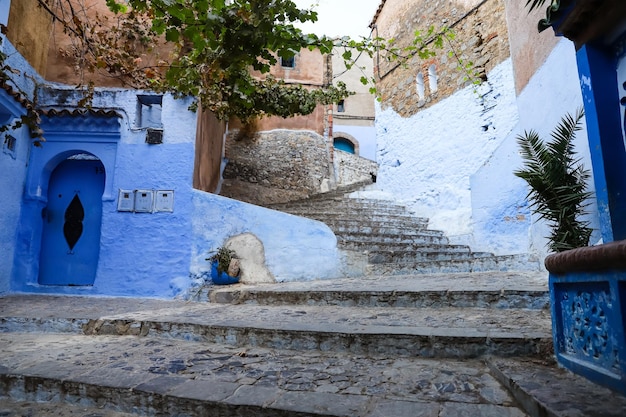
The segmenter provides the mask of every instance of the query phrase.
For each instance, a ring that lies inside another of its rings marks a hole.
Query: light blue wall
[[[487,162],[471,177],[472,203],[472,217],[474,232],[473,250],[494,252],[498,254],[531,253],[541,258],[548,254],[547,241],[546,237],[550,235],[550,230],[545,221],[540,221],[531,211],[527,200],[528,186],[524,181],[513,174],[515,170],[522,168],[523,164],[516,138],[525,131],[536,130],[543,139],[549,139],[551,133],[566,113],[575,114],[577,109],[583,105],[576,68],[575,48],[569,40],[563,39],[555,47],[543,65],[535,74],[523,91],[516,97],[519,121]],[[584,166],[591,170],[591,162],[585,126],[578,132],[574,143],[576,151]],[[591,205],[587,209],[589,214],[586,218],[595,230],[591,238],[590,244],[594,244],[600,239],[598,218],[594,201],[590,201]],[[590,183],[590,191],[593,191],[593,183]]]
[[[325,224],[195,190],[191,188],[195,150],[196,114],[188,110],[191,100],[175,100],[167,94],[163,100],[162,122],[164,131],[163,144],[151,145],[145,143],[146,131],[137,127],[137,94],[146,92],[126,90],[97,90],[91,112],[74,113],[81,94],[66,86],[47,86],[38,90],[41,106],[52,113],[41,118],[46,140],[40,148],[31,146],[28,172],[24,181],[8,190],[16,197],[24,192],[17,236],[6,238],[16,248],[10,290],[17,292],[169,298],[184,295],[208,269],[206,258],[209,251],[221,245],[230,237],[243,233],[253,233],[264,245],[267,266],[278,281],[339,277],[341,273],[341,259],[333,232]],[[38,268],[43,222],[41,213],[46,204],[49,179],[56,166],[68,157],[85,152],[101,160],[106,172],[98,269],[93,286],[42,286],[38,284]],[[174,212],[137,213],[117,210],[119,190],[174,190]],[[19,203],[15,197],[13,221],[17,223]]]
[[[200,276],[210,268],[205,259],[210,251],[217,249],[230,237],[245,233],[252,233],[263,243],[267,267],[278,281],[288,281],[335,278],[342,274],[340,257],[335,236],[328,226],[320,222],[260,207],[200,191],[194,189],[193,194],[194,213],[193,218],[193,257],[191,271],[194,276]]]
[[[164,114],[162,120],[164,128],[163,145],[150,145],[145,143],[146,130],[136,128],[136,92],[128,90],[99,90],[95,96],[93,106],[94,111],[115,109],[119,117],[106,117],[89,114],[82,116],[62,114],[43,118],[42,125],[47,140],[41,148],[32,148],[19,234],[16,243],[17,250],[12,282],[12,291],[159,297],[173,297],[178,290],[171,287],[170,282],[181,276],[188,277],[191,251],[191,218],[192,214],[191,189],[194,155],[196,115],[187,109],[192,100],[175,100],[167,95],[163,101]],[[85,151],[99,158],[106,168],[106,183],[104,192],[100,258],[95,282],[92,287],[54,287],[38,285],[38,261],[42,229],[41,210],[46,204],[49,175],[59,163],[70,155]],[[117,210],[118,189],[131,190],[174,190],[174,211],[147,213],[122,212]],[[72,109],[80,97],[77,93],[62,86],[41,89],[40,94],[41,106]]]
[[[376,139],[376,126],[357,126],[336,124],[334,127],[334,137],[341,136],[341,133],[346,133],[359,141],[359,156],[375,161],[376,161],[377,144]]]

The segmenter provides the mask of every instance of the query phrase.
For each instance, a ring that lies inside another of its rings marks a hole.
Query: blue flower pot
[[[225,272],[218,272],[218,261],[213,261],[211,265],[211,276],[213,284],[218,285],[223,285],[234,284],[239,282],[239,277],[233,277],[229,275]]]

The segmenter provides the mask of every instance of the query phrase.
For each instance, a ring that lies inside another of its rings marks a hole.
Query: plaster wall
[[[209,265],[205,259],[210,252],[226,242],[229,238],[246,233],[252,233],[263,243],[266,265],[274,277],[278,282],[289,281],[334,278],[341,276],[343,269],[342,257],[337,248],[335,235],[324,223],[252,205],[216,195],[194,190],[192,200],[194,205],[191,274],[198,279],[207,274]]]
[[[375,119],[375,96],[369,92],[370,84],[364,85],[361,81],[361,77],[373,78],[373,60],[366,53],[360,54],[356,51],[351,51],[355,60],[354,66],[348,70],[342,57],[343,50],[335,50],[332,56],[333,82],[343,81],[348,89],[356,94],[344,98],[343,111],[339,112],[336,103],[333,107],[333,137],[349,135],[350,140],[356,140],[359,145],[359,156],[375,161],[376,146]]]
[[[10,292],[10,278],[13,272],[13,260],[15,252],[15,241],[17,233],[22,199],[26,177],[31,141],[28,127],[24,126],[18,129],[5,132],[15,138],[15,147],[13,151],[8,149],[5,134],[0,135],[0,143],[2,147],[0,151],[0,191],[2,195],[0,202],[0,250],[3,255],[0,259],[0,293]],[[9,40],[3,37],[0,47],[7,56],[5,63],[18,71],[18,73],[12,74],[11,89],[18,89],[25,94],[24,99],[32,99],[36,81],[41,81],[37,73],[22,57],[16,50]],[[15,118],[24,115],[26,111],[18,100],[6,90],[2,89],[0,92],[1,124],[11,124]]]
[[[7,36],[16,47],[22,56],[41,74],[45,73],[48,57],[50,31],[52,27],[52,17],[41,7],[39,7],[37,0],[2,0],[10,3],[10,8],[7,29]]]
[[[488,81],[478,88],[468,87],[407,119],[389,108],[377,112],[378,153],[377,158],[379,165],[377,187],[410,208],[418,215],[430,218],[429,228],[445,231],[448,236],[460,240],[467,240],[472,234],[472,211],[470,178],[490,157],[516,126],[518,118],[511,62],[509,58],[488,73]]]
[[[520,94],[533,76],[542,65],[559,41],[552,30],[546,30],[540,34],[536,28],[538,20],[545,18],[545,6],[529,13],[525,2],[514,0],[504,0],[506,7],[506,18],[509,34],[510,49],[514,68],[516,93]]]
[[[529,81],[517,100],[519,109],[519,124],[489,160],[471,177],[472,201],[474,232],[474,249],[479,250],[495,250],[500,253],[515,253],[528,252],[537,254],[543,258],[547,253],[547,237],[550,232],[546,224],[531,213],[525,199],[528,189],[526,183],[513,175],[513,171],[522,167],[523,162],[520,156],[516,138],[526,131],[535,130],[545,140],[550,138],[550,134],[566,113],[574,114],[578,108],[582,106],[582,96],[580,91],[574,46],[569,40],[561,38],[556,46],[545,62]],[[576,134],[575,149],[587,169],[591,170],[591,162],[585,128]],[[599,230],[599,222],[595,200],[591,199],[587,218],[595,230],[591,238],[590,244],[595,244],[600,239]],[[594,187],[592,179],[589,183],[589,188],[592,192]]]
[[[323,55],[317,50],[313,50],[303,49],[294,56],[295,64],[293,68],[287,67],[283,67],[279,58],[277,64],[271,67],[270,74],[278,79],[282,79],[289,84],[300,84],[306,87],[312,87],[317,88],[322,87],[326,83],[328,76],[328,66],[327,57]],[[254,129],[259,132],[267,131],[278,129],[311,130],[316,132],[321,135],[324,133],[326,112],[324,106],[318,105],[310,115],[298,115],[288,118],[284,118],[276,116],[259,118],[254,124]],[[236,121],[231,127],[236,129],[238,125]],[[252,75],[261,76],[258,72]]]
[[[361,83],[361,77],[365,77],[371,79],[373,75],[373,60],[367,53],[360,53],[354,49],[350,51],[354,60],[354,66],[347,70],[342,54],[346,51],[339,49],[335,49],[332,55],[332,61],[333,83],[344,82],[349,90],[355,93],[344,100],[344,113],[338,113],[336,104],[334,107],[334,114],[340,114],[345,117],[364,118],[373,118],[375,110],[374,106],[375,98],[369,91],[370,85]],[[370,124],[373,124],[373,120],[370,120]]]
[[[370,126],[363,126],[351,124],[342,124],[336,123],[333,127],[333,137],[343,137],[352,140],[358,141],[359,149],[358,156],[368,159],[372,161],[376,161],[377,143],[376,128],[374,125]],[[338,120],[335,117],[334,120]]]
[[[10,151],[7,147],[4,134],[0,136],[2,145],[2,151],[0,151],[0,188],[3,197],[0,202],[0,251],[2,255],[0,259],[0,294],[8,292],[10,288],[10,278],[13,268],[12,263],[15,249],[14,244],[16,236],[21,204],[21,199],[23,191],[27,167],[30,136],[27,127],[9,133],[15,140],[15,151]],[[7,98],[3,96],[0,100],[0,104],[5,99],[13,100],[12,96]]]
[[[116,119],[119,126],[118,133],[97,143],[93,142],[99,136],[97,119],[104,123],[107,118],[93,118],[90,122],[88,116],[51,116],[49,123],[44,119],[44,127],[59,122],[58,118],[62,117],[68,128],[56,126],[49,140],[40,148],[32,149],[30,170],[17,244],[12,290],[16,291],[75,294],[162,297],[172,297],[180,290],[171,286],[172,279],[188,276],[191,247],[191,218],[192,214],[191,191],[195,136],[195,114],[187,110],[191,100],[174,100],[170,95],[163,98],[163,145],[148,145],[145,141],[146,130],[135,127],[137,107],[137,92],[128,90],[99,90],[94,98],[93,109],[115,109],[123,117]],[[38,286],[38,265],[42,226],[40,210],[46,204],[47,186],[50,173],[58,163],[70,154],[85,151],[98,157],[104,164],[107,178],[102,201],[102,218],[99,263],[94,285],[89,287]],[[174,190],[174,212],[140,213],[117,211],[117,198],[119,190]],[[57,106],[62,102],[71,108],[79,97],[73,89],[57,88],[40,90],[41,106]]]
[[[17,292],[169,298],[188,295],[192,287],[204,281],[209,271],[208,252],[225,243],[227,238],[244,233],[253,233],[264,245],[266,263],[271,274],[279,281],[338,277],[344,267],[341,254],[337,250],[335,236],[329,228],[321,223],[274,211],[192,189],[196,115],[187,110],[190,100],[176,100],[168,95],[163,97],[162,123],[164,132],[162,144],[150,145],[145,142],[146,131],[135,125],[138,107],[136,90],[98,90],[91,111],[83,114],[74,107],[81,96],[72,87],[49,86],[39,91],[41,106],[55,109],[49,117],[44,117],[42,126],[48,129],[49,139],[42,148],[32,148],[17,237],[12,239],[16,244],[10,291]],[[70,155],[85,152],[100,158],[106,171],[98,268],[94,286],[42,286],[38,284],[38,266],[42,230],[41,209],[46,206],[47,186],[50,174],[58,164]],[[143,213],[118,211],[118,190],[174,190],[174,212]],[[101,111],[115,109],[120,117],[104,117]]]

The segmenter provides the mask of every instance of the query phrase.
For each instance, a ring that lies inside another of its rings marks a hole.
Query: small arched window
[[[438,84],[438,79],[436,71],[436,67],[435,64],[431,64],[433,65],[430,65],[428,70],[428,74],[430,93],[432,94],[437,92]]]
[[[336,149],[353,154],[355,154],[355,147],[353,143],[349,140],[345,138],[341,137],[336,137],[333,141],[333,147]]]
[[[424,97],[425,93],[425,89],[424,78],[422,73],[418,73],[416,77],[416,89],[418,96],[418,97],[421,101]]]

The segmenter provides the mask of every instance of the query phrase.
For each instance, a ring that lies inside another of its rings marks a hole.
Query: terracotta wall
[[[329,74],[330,69],[327,57],[323,56],[317,49],[312,51],[304,49],[295,56],[295,68],[286,68],[281,66],[280,62],[271,68],[270,74],[277,78],[282,78],[288,83],[301,84],[305,86],[314,88],[323,86],[329,78]],[[276,129],[311,130],[321,135],[324,133],[324,120],[325,110],[323,106],[318,106],[313,113],[308,115],[296,116],[289,118],[275,117],[264,117],[256,121],[255,125],[257,131],[266,131]],[[232,129],[237,129],[241,126],[236,121],[231,124]]]
[[[50,14],[38,6],[38,0],[12,0],[10,6],[7,37],[20,53],[40,74],[45,75],[47,65],[48,53],[48,44],[52,22]]]
[[[506,7],[506,15],[509,33],[511,55],[513,63],[516,91],[518,95],[524,88],[532,77],[543,64],[560,39],[554,35],[554,30],[549,30],[539,33],[536,25],[540,19],[545,18],[545,8],[541,8],[529,14],[524,3],[517,0],[504,0]]]

